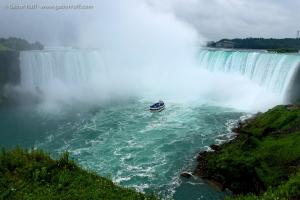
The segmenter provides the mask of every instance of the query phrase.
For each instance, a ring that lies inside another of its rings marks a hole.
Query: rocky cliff
[[[200,177],[212,183],[221,190],[228,188],[236,194],[252,194],[260,195],[267,192],[270,198],[263,197],[266,199],[273,199],[273,195],[277,194],[282,197],[278,199],[299,199],[299,191],[294,190],[300,183],[299,179],[294,180],[295,176],[300,177],[300,170],[300,103],[296,103],[292,105],[280,105],[273,108],[264,113],[259,113],[252,118],[240,123],[238,128],[232,130],[238,134],[234,139],[221,145],[211,145],[212,151],[204,152],[200,152],[197,159],[198,163],[194,173]],[[298,182],[291,189],[287,181],[294,182]],[[247,199],[258,199],[258,196],[253,195],[253,198]]]
[[[2,97],[3,87],[7,84],[16,85],[20,84],[20,78],[21,72],[20,67],[19,52],[17,51],[0,51],[0,102],[3,101],[3,95]]]

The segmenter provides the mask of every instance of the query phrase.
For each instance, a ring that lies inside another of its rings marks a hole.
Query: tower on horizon
[[[297,32],[296,39],[299,39],[299,29]]]

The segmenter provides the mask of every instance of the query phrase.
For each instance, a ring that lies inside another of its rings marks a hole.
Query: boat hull
[[[150,110],[151,113],[156,113],[161,111],[165,109],[165,105],[162,106],[156,109],[153,108],[151,109]]]

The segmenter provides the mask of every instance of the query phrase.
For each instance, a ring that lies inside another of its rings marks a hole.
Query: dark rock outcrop
[[[194,173],[196,175],[210,183],[217,188],[222,191],[226,188],[230,189],[235,193],[246,193],[250,192],[254,193],[258,193],[262,190],[266,190],[264,185],[255,171],[242,170],[239,174],[231,175],[226,174],[226,170],[217,167],[209,168],[208,169],[209,165],[208,161],[211,157],[216,156],[222,154],[222,148],[228,145],[234,144],[240,141],[245,141],[245,143],[250,142],[249,136],[251,136],[250,132],[244,131],[247,130],[247,126],[257,118],[263,115],[263,113],[258,113],[251,118],[240,123],[238,128],[233,129],[233,132],[236,132],[237,134],[235,138],[221,145],[213,145],[209,146],[215,151],[208,151],[210,152],[204,151],[200,152],[197,158],[198,163]],[[214,178],[216,174],[223,175],[226,179],[226,183],[223,185],[222,181]],[[264,134],[268,134],[272,133],[273,129],[266,129]],[[240,183],[247,184],[242,187],[247,189],[243,189],[238,185],[234,183]]]
[[[182,173],[181,176],[183,177],[190,178],[191,176],[191,174],[187,173]]]
[[[194,173],[196,175],[208,182],[214,186],[218,189],[222,191],[226,188],[227,188],[234,192],[235,193],[246,193],[250,192],[258,194],[261,190],[265,190],[265,186],[264,185],[255,171],[253,172],[249,172],[245,171],[230,177],[227,177],[227,183],[228,184],[224,185],[216,179],[212,178],[212,176],[211,175],[207,175],[208,167],[208,159],[209,155],[218,154],[220,153],[220,151],[208,152],[204,151],[199,153],[199,155],[197,159],[198,163]],[[237,183],[235,182],[247,183],[248,187],[247,186],[247,190],[242,189],[238,186],[232,183]],[[217,169],[211,170],[210,168],[210,171],[214,171],[214,174],[220,174],[220,169],[215,168]],[[233,139],[231,142],[235,142]]]
[[[18,85],[20,84],[20,80],[21,72],[20,67],[19,52],[17,51],[0,51],[0,103],[4,101],[5,99],[3,96],[3,89],[6,84],[14,85]]]
[[[198,163],[196,168],[194,172],[197,175],[201,178],[205,178],[205,171],[207,168],[207,158],[206,160],[207,152],[205,151],[201,152],[200,152],[198,157],[197,159]]]
[[[209,146],[213,149],[213,150],[218,151],[222,149],[223,148],[219,145],[213,145],[215,144]]]
[[[1,84],[3,88],[3,85],[9,83],[13,85],[17,85],[20,84],[20,78],[21,72],[20,67],[19,52],[17,51],[0,51],[0,86]]]
[[[213,180],[205,179],[205,180],[214,186],[221,191],[225,191],[223,190],[225,189],[222,184],[218,183],[218,182]]]

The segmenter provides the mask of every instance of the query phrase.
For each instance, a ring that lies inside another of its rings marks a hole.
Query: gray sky
[[[116,42],[117,45],[126,45],[126,41],[132,44],[136,42],[143,45],[150,45],[145,40],[157,39],[162,41],[167,39],[176,40],[182,38],[194,37],[196,31],[200,40],[214,40],[252,37],[275,38],[292,38],[296,37],[296,31],[300,29],[300,17],[299,13],[300,1],[296,0],[203,0],[142,0],[138,1],[130,0],[72,0],[0,0],[0,37],[7,37],[11,36],[25,38],[31,42],[40,41],[44,44],[89,44],[98,43],[102,45],[106,39]],[[93,9],[43,9],[39,8],[35,9],[13,9],[3,7],[6,5],[17,5],[35,4],[40,5],[74,5],[78,4],[85,5],[93,5]],[[162,33],[170,36],[160,37]]]
[[[168,9],[172,10],[180,17],[193,24],[199,32],[207,38],[214,40],[218,40],[223,38],[227,38],[231,39],[236,38],[256,37],[271,38],[292,38],[296,37],[296,31],[300,29],[300,16],[299,11],[300,5],[300,1],[296,0],[187,0],[183,1],[175,0],[169,0],[169,4]]]

